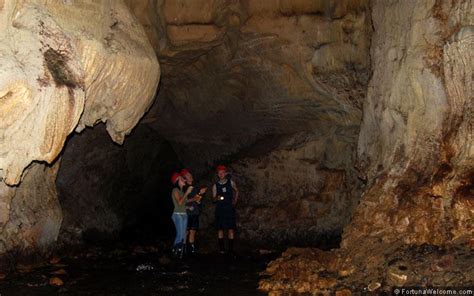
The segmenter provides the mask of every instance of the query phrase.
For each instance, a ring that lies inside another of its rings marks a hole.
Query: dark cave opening
[[[133,242],[149,242],[164,238],[168,239],[174,235],[174,227],[170,218],[174,207],[170,198],[171,185],[168,179],[172,171],[179,168],[180,164],[172,148],[168,142],[144,125],[138,126],[124,145],[117,145],[110,141],[102,124],[70,138],[62,157],[62,161],[57,180],[58,195],[63,211],[64,220],[61,232],[65,244],[84,241],[91,243],[119,240]]]
[[[142,244],[161,242],[171,243],[176,232],[171,217],[173,206],[170,194],[172,186],[170,179],[172,173],[186,167],[192,171],[199,185],[210,188],[217,179],[213,167],[196,167],[185,166],[170,143],[156,131],[145,124],[139,124],[123,145],[118,145],[109,140],[104,125],[99,125],[72,136],[68,141],[65,149],[61,156],[61,164],[56,182],[59,201],[64,215],[59,237],[59,245],[65,247],[77,244],[108,244],[115,242]],[[329,249],[338,247],[341,237],[342,228],[312,232],[302,227],[288,233],[286,226],[278,224],[272,225],[272,221],[265,222],[271,229],[262,229],[263,233],[252,234],[252,214],[263,205],[254,205],[251,200],[256,185],[244,175],[246,171],[236,166],[237,171],[231,172],[242,191],[241,205],[237,208],[238,222],[237,236],[239,243],[237,247],[245,252],[259,250],[281,251],[289,247],[318,247],[322,249]],[[217,244],[213,203],[209,191],[202,204],[201,229],[198,233],[198,241],[202,250],[209,252],[216,250]],[[238,163],[239,159],[258,160],[287,141],[288,136],[271,136],[257,142],[239,154],[217,160],[216,163]],[[291,196],[286,196],[286,207],[285,202],[276,208],[299,212],[291,204]],[[287,219],[295,219],[288,215]],[[334,173],[329,172],[329,178]]]

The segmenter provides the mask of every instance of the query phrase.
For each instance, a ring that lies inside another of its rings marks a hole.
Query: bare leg
[[[195,242],[196,230],[189,230],[189,243],[192,244]]]
[[[233,229],[229,229],[228,232],[228,252],[231,254],[233,254],[233,246],[235,233]]]

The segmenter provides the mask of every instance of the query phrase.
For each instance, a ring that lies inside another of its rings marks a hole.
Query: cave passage
[[[474,286],[474,203],[473,95],[474,5],[472,0],[445,1],[303,0],[123,0],[117,1],[71,0],[64,1],[0,0],[0,209],[0,295],[361,295],[392,295],[400,287],[456,289],[458,293],[471,293]],[[184,234],[187,227],[197,228],[196,240]],[[191,178],[196,189],[187,191]]]

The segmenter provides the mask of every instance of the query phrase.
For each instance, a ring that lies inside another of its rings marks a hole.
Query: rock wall
[[[209,164],[220,158],[231,155],[252,145],[265,136],[291,134],[304,131],[309,132],[336,124],[341,129],[358,127],[361,119],[361,107],[369,72],[368,52],[370,37],[370,23],[366,13],[367,1],[357,1],[349,5],[349,1],[327,2],[318,0],[319,5],[313,5],[314,1],[300,1],[300,8],[293,10],[292,1],[283,1],[279,4],[269,3],[261,7],[253,1],[150,1],[145,8],[144,3],[130,2],[132,9],[145,26],[160,59],[164,75],[158,101],[147,116],[148,122],[174,144],[184,162],[197,165]],[[156,42],[156,32],[164,32]]]
[[[0,194],[1,198],[0,207],[0,225],[2,234],[0,237],[0,254],[7,257],[2,257],[1,263],[4,263],[3,259],[12,259],[16,256],[21,257],[27,257],[38,253],[44,255],[48,254],[51,249],[51,244],[56,241],[62,221],[62,214],[60,205],[57,199],[57,195],[55,183],[56,176],[59,165],[59,161],[53,166],[47,166],[43,164],[33,163],[29,168],[23,179],[21,186],[15,187],[11,187],[3,183],[0,184]]]
[[[374,72],[364,109],[364,118],[359,139],[358,151],[361,169],[366,172],[369,186],[350,226],[346,231],[344,245],[352,244],[359,238],[364,239],[373,235],[387,242],[401,239],[410,244],[443,244],[465,235],[473,236],[474,211],[472,193],[474,154],[472,137],[473,71],[473,59],[471,53],[474,46],[474,6],[471,1],[460,1],[449,3],[442,1],[430,1],[410,2],[398,1],[388,6],[376,1],[372,8],[373,21],[375,29],[371,53]],[[387,40],[386,35],[397,36]]]
[[[367,180],[367,187],[350,223],[344,230],[342,248],[329,252],[307,249],[290,249],[282,257],[271,263],[267,271],[271,278],[261,281],[261,288],[276,295],[295,293],[333,293],[350,296],[352,290],[376,293],[390,293],[393,287],[407,286],[464,287],[472,286],[472,272],[468,266],[472,265],[474,206],[473,195],[472,86],[474,31],[474,6],[471,1],[400,1],[372,1],[371,7],[374,30],[371,47],[372,75],[364,108],[364,116],[358,143],[358,165],[362,177]]]
[[[272,246],[277,247],[292,245],[302,246],[309,245],[322,245],[327,243],[328,239],[337,239],[349,221],[363,189],[363,184],[357,177],[352,164],[352,155],[354,155],[355,143],[351,145],[336,135],[335,129],[315,134],[304,133],[294,136],[264,138],[261,143],[234,156],[236,160],[231,163],[232,178],[238,185],[240,193],[240,200],[237,207],[239,236],[240,241],[247,243],[253,247],[257,245],[264,247]],[[214,220],[214,206],[206,201],[202,221],[202,227],[211,226]],[[347,133],[346,138],[352,137]]]
[[[85,0],[64,3],[45,1],[7,1],[0,11],[0,29],[2,35],[0,85],[0,94],[3,102],[0,110],[2,138],[0,149],[0,170],[5,183],[15,185],[19,183],[23,171],[33,160],[51,163],[58,155],[68,134],[77,127],[79,131],[100,121],[106,122],[109,134],[117,142],[121,143],[151,104],[158,83],[160,71],[156,57],[141,26],[121,1],[96,2]]]
[[[360,195],[361,184],[354,169],[356,142],[362,116],[362,105],[370,72],[369,49],[371,30],[368,1],[222,1],[218,0],[178,1],[165,0],[144,2],[128,1],[131,8],[143,24],[160,60],[163,78],[157,102],[143,120],[172,143],[182,162],[199,174],[207,175],[219,161],[233,166],[241,184],[242,202],[239,206],[242,236],[253,241],[277,237],[282,242],[303,235],[314,242],[316,233],[341,231]],[[271,216],[273,211],[278,211],[281,218],[275,225],[264,226],[261,222]],[[285,173],[301,177],[296,181],[288,181]],[[290,221],[296,227],[287,234],[286,221]],[[291,213],[300,210],[307,211],[304,218]],[[312,228],[310,232],[303,232],[304,227]],[[331,183],[325,188],[323,179]],[[213,218],[209,212],[209,224]],[[263,187],[256,186],[259,181]]]
[[[79,131],[100,121],[106,123],[108,132],[115,142],[121,143],[152,103],[160,76],[160,68],[155,54],[142,27],[122,1],[65,1],[19,0],[0,2],[0,119],[0,176],[3,188],[0,197],[4,216],[1,253],[11,250],[31,249],[41,251],[56,240],[61,218],[54,185],[56,169],[45,168],[44,172],[39,168],[57,161],[68,135],[75,130]],[[49,220],[42,215],[50,213]]]

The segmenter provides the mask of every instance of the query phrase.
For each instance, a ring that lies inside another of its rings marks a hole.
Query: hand
[[[186,194],[192,193],[190,192],[192,191],[194,187],[193,186],[189,186],[185,193]]]

